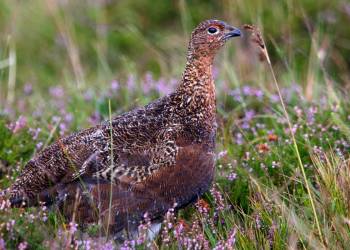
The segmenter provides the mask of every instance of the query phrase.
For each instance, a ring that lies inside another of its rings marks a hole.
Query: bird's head
[[[222,21],[218,20],[207,20],[202,22],[196,27],[192,33],[190,42],[189,47],[189,57],[194,57],[198,58],[205,57],[209,57],[213,58],[219,49],[224,45],[226,41],[233,37],[241,36],[241,31],[237,28],[233,27]]]

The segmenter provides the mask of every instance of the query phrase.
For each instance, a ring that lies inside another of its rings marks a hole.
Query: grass
[[[88,127],[138,106],[144,105],[175,88],[185,62],[186,37],[193,26],[202,19],[215,16],[237,25],[247,22],[256,23],[263,31],[267,50],[263,51],[268,61],[259,61],[259,50],[246,38],[230,42],[217,57],[216,72],[218,123],[216,176],[212,188],[196,203],[176,213],[170,209],[165,217],[160,235],[153,241],[147,241],[142,233],[136,241],[125,242],[123,248],[188,249],[347,249],[350,244],[350,197],[349,186],[350,110],[348,88],[349,53],[346,35],[350,33],[343,25],[349,17],[348,3],[340,1],[299,2],[287,1],[266,4],[263,0],[249,3],[240,0],[222,3],[223,7],[211,2],[196,4],[185,1],[172,5],[163,2],[157,10],[144,0],[137,4],[127,0],[114,5],[104,1],[68,3],[50,0],[16,4],[9,1],[0,1],[0,30],[9,35],[0,38],[0,189],[9,186],[29,159],[53,141],[80,129]],[[66,248],[95,249],[116,247],[113,242],[99,237],[99,224],[82,229],[72,221],[67,221],[56,211],[45,207],[25,209],[10,209],[4,202],[0,207],[0,249],[57,249]],[[150,226],[146,216],[143,231]]]

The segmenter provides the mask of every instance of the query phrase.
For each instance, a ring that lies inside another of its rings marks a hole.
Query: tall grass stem
[[[323,236],[318,218],[317,213],[312,194],[311,189],[309,185],[304,166],[303,165],[298,147],[295,137],[291,122],[282,96],[276,76],[273,68],[271,62],[268,52],[266,48],[265,42],[263,39],[264,46],[264,50],[263,50],[272,75],[275,86],[278,92],[279,97],[284,113],[285,117],[287,120],[289,128],[292,138],[294,148],[296,153],[299,166],[301,170],[307,191],[310,201],[318,232],[322,243],[324,244]]]

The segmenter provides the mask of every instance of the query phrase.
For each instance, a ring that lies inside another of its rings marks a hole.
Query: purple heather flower
[[[259,229],[261,228],[261,219],[259,215],[256,215],[255,218],[256,227]]]
[[[250,109],[251,110],[248,110],[245,112],[243,120],[247,122],[251,121],[255,116],[255,111]]]
[[[31,223],[33,223],[36,218],[37,217],[33,214],[29,214],[27,217],[28,221]]]
[[[154,88],[154,82],[153,75],[149,72],[147,72],[144,78],[144,80],[142,84],[143,91],[146,95],[147,94]]]
[[[174,215],[175,210],[174,208],[178,205],[175,203],[172,208],[169,209],[164,217],[163,224],[164,225],[163,228],[161,236],[162,237],[162,241],[167,247],[170,242],[171,240],[169,231],[173,228],[173,224],[175,220],[175,213]]]
[[[243,100],[240,89],[238,88],[233,90],[232,90],[229,95],[231,95],[235,101],[240,102],[244,101]]]
[[[298,128],[298,125],[296,124],[295,123],[292,127],[292,132],[289,128],[289,127],[285,129],[285,133],[289,134],[287,133],[291,133],[295,134]]]
[[[144,215],[144,223],[143,223],[138,226],[138,230],[139,234],[136,240],[136,244],[139,245],[140,245],[146,242],[148,233],[149,229],[150,231],[151,225],[151,221],[147,212]]]
[[[243,122],[241,126],[241,128],[245,129],[246,130],[250,128],[250,124],[249,124],[252,119],[253,119],[255,115],[255,111],[253,110],[247,110],[244,114],[244,116],[242,120]]]
[[[36,148],[37,150],[41,149],[42,145],[43,147],[43,142],[39,142],[36,144]]]
[[[225,249],[229,250],[233,250],[234,248],[234,246],[236,241],[236,237],[237,229],[235,228],[231,230],[225,243]]]
[[[89,239],[82,241],[82,248],[86,250],[91,250],[92,249],[91,244],[92,246],[92,241]]]
[[[67,127],[66,123],[60,123],[59,128],[60,131],[59,132],[62,137],[67,131]]]
[[[0,211],[4,211],[11,207],[11,203],[8,199],[6,200],[2,200],[0,204]],[[1,250],[1,246],[0,248]]]
[[[294,110],[296,113],[296,114],[299,118],[302,117],[303,112],[302,109],[297,106],[296,107],[295,105]]]
[[[244,122],[241,126],[242,129],[247,130],[250,128],[250,124],[248,122]]]
[[[258,98],[260,100],[262,99],[264,95],[263,91],[257,88],[252,87],[247,85],[246,85],[242,87],[242,91],[238,91],[241,93],[246,96],[254,96]]]
[[[190,233],[188,235],[184,235],[183,232],[183,227],[180,232],[180,234],[174,234],[176,235],[180,235],[180,238],[176,237],[176,238],[180,244],[180,248],[189,249],[199,249],[208,250],[210,249],[208,240],[206,239],[204,235],[201,226],[198,224],[201,223],[197,220],[194,220],[192,224]]]
[[[3,238],[0,238],[0,249],[5,250],[6,250],[6,244]]]
[[[255,89],[254,92],[255,97],[259,98],[258,99],[258,100],[262,100],[263,96],[264,96],[264,92],[263,91],[259,89]]]
[[[46,214],[44,214],[41,218],[42,221],[45,222],[49,219],[48,218]]]
[[[29,128],[30,133],[32,134],[33,140],[36,140],[37,139],[40,132],[41,132],[41,128],[35,128],[37,129]]]
[[[243,95],[248,96],[253,96],[254,94],[254,89],[251,87],[247,85],[245,85],[244,87],[243,85],[242,91]]]
[[[12,219],[10,220],[6,223],[6,229],[9,233],[10,232],[12,231],[15,224],[15,220]]]
[[[28,243],[24,241],[25,242],[21,242],[18,246],[18,250],[23,250],[27,249],[28,245]]]
[[[156,84],[156,88],[159,94],[160,93],[162,95],[166,95],[170,93],[171,92],[171,88],[170,87],[163,78],[160,78],[158,82]]]
[[[271,226],[269,230],[268,237],[268,239],[270,244],[271,250],[273,247],[273,243],[275,236],[275,234],[277,227],[276,223],[273,221]]]
[[[14,109],[11,107],[7,105],[6,105],[3,111],[4,114],[10,115],[14,113]]]
[[[120,248],[120,250],[133,250],[136,248],[134,247],[133,247],[131,242],[128,240],[126,240]],[[110,248],[113,249],[115,248]]]
[[[64,116],[64,121],[67,123],[71,123],[72,122],[74,118],[72,114],[70,113],[66,113]]]
[[[133,92],[135,90],[136,86],[136,80],[134,75],[132,74],[130,74],[128,78],[126,86],[127,86],[128,91]]]
[[[220,159],[226,156],[228,152],[226,151],[228,150],[223,150],[225,151],[220,151],[217,155],[217,159]]]
[[[238,132],[238,133],[235,134],[235,140],[236,144],[241,145],[244,143],[244,139],[242,134]]]
[[[237,174],[234,172],[230,172],[232,173],[229,173],[228,177],[227,177],[229,181],[233,181],[237,179]]]
[[[27,121],[26,117],[25,117],[21,115],[18,119],[14,124],[12,122],[9,126],[9,129],[13,132],[11,133],[16,133],[22,129],[27,125]]]
[[[282,88],[281,90],[281,94],[283,98],[284,98],[287,103],[292,99],[292,97],[297,90],[298,90],[296,86],[295,88],[295,85],[291,85],[290,87],[286,88]]]
[[[270,96],[270,99],[271,103],[276,103],[280,101],[280,99],[279,95],[275,94],[274,94]]]
[[[210,249],[208,240],[205,237],[203,233],[201,233],[196,236],[196,241],[194,242],[196,242],[193,249],[199,249],[208,250]]]
[[[31,83],[26,83],[23,88],[23,91],[25,95],[31,95],[33,91],[33,87]]]
[[[103,250],[112,250],[116,249],[113,243],[114,242],[109,241],[107,242],[102,245],[98,246],[98,249]],[[128,244],[129,245],[127,249],[135,249],[135,242],[133,241],[129,241]],[[122,248],[121,248],[119,249],[124,249]]]
[[[213,69],[212,73],[213,75],[213,79],[217,79],[217,78],[219,74],[219,68],[214,66]]]
[[[69,225],[69,233],[72,235],[74,235],[77,230],[77,226],[79,226],[74,222],[70,222]]]
[[[16,221],[14,220],[9,220],[6,224],[6,230],[8,231],[12,231],[13,228],[16,223]]]
[[[179,223],[175,226],[174,235],[177,240],[178,241],[180,242],[184,232],[184,227],[183,223]]]
[[[114,92],[115,92],[119,90],[120,86],[119,82],[116,80],[112,80],[110,86],[110,87],[113,93]]]
[[[222,241],[219,241],[215,247],[214,246],[213,250],[225,250],[225,245],[224,241],[220,240]]]
[[[96,125],[100,123],[101,121],[101,116],[97,111],[93,113],[89,118],[89,123],[94,124],[92,125]]]
[[[51,117],[52,124],[53,123],[55,124],[61,121],[61,117],[57,116],[55,116]]]
[[[307,119],[308,124],[313,124],[315,121],[315,115],[318,111],[317,107],[315,106],[311,106],[313,107],[309,107],[306,113]]]
[[[224,199],[220,191],[214,186],[210,189],[210,192],[214,199],[214,201],[216,208],[217,211],[221,211],[225,210],[226,207],[224,203]]]
[[[50,95],[53,97],[58,99],[63,98],[65,93],[64,94],[64,89],[60,86],[53,86],[55,87],[51,87],[49,90]]]
[[[178,82],[178,80],[174,78],[171,78],[168,82],[168,83],[171,88],[172,89],[173,89],[177,86]]]
[[[296,93],[300,95],[302,93],[302,89],[300,85],[301,84],[293,83],[292,83],[290,87],[291,91]]]

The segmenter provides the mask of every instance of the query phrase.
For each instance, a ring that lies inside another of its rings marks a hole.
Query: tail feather
[[[56,185],[56,186],[51,187],[42,191],[38,194],[33,197],[29,198],[25,193],[19,190],[12,190],[11,188],[1,193],[0,194],[0,199],[7,200],[10,202],[10,206],[13,207],[26,207],[35,206],[40,204],[43,203],[47,206],[53,204],[54,200],[57,195],[57,191],[60,185]]]
[[[17,192],[17,195],[11,194],[12,193],[11,188],[8,188],[8,189],[0,191],[0,204],[2,204],[5,200],[5,202],[9,202],[11,208],[12,207],[21,207],[25,200],[23,195],[19,195]]]

